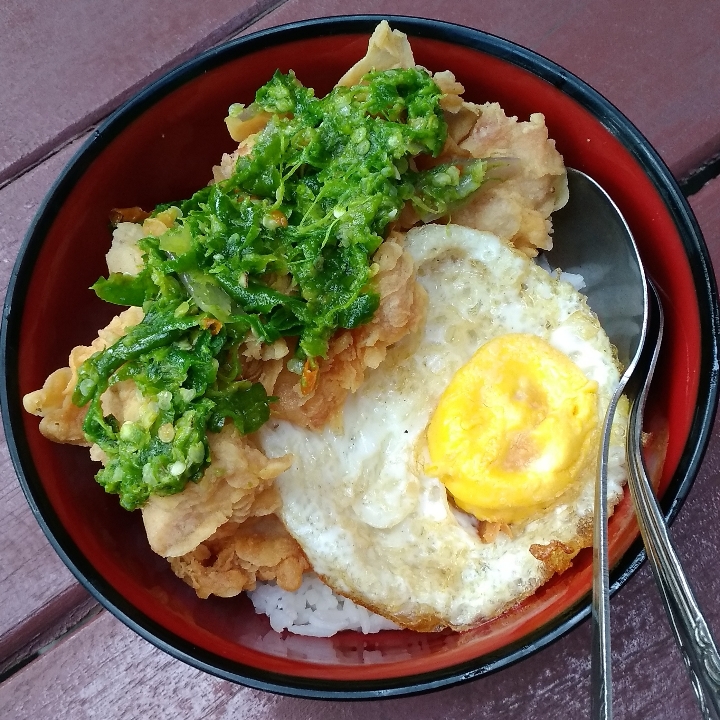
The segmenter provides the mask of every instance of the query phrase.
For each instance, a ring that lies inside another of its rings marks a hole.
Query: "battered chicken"
[[[365,74],[372,71],[381,71],[400,68],[405,69],[414,67],[415,63],[412,50],[405,34],[397,30],[392,31],[387,21],[382,21],[375,29],[369,40],[368,49],[365,56],[348,70],[337,83],[337,86],[350,87],[359,83]]]
[[[275,580],[282,589],[293,591],[300,587],[303,573],[311,568],[297,542],[289,535],[276,515],[271,514],[247,519],[243,523],[229,522],[191,552],[181,557],[169,559],[174,573],[194,588],[199,597],[206,598],[212,594],[222,597],[232,597],[245,590],[255,590],[256,582]]]
[[[89,446],[82,431],[82,425],[87,409],[76,406],[72,401],[72,395],[76,385],[78,368],[87,358],[111,345],[126,333],[128,328],[140,322],[144,316],[141,308],[131,307],[112,319],[108,326],[100,330],[97,337],[90,346],[76,346],[71,352],[69,358],[69,366],[58,369],[49,376],[41,389],[27,394],[23,399],[23,404],[26,411],[41,418],[39,429],[43,435],[54,442]],[[117,413],[115,417],[122,418],[124,414],[118,407],[126,404],[128,387],[124,381],[106,390],[101,399],[105,414]]]
[[[534,258],[539,249],[552,249],[550,213],[564,205],[567,200],[567,180],[563,159],[548,136],[543,114],[532,114],[528,122],[519,122],[516,117],[508,118],[498,103],[487,103],[481,107],[481,114],[468,137],[460,143],[460,147],[470,152],[473,157],[489,159],[489,178],[466,204],[452,214],[453,222],[469,227],[494,233],[504,241]]]
[[[425,295],[420,285],[416,283],[413,261],[403,249],[403,234],[393,232],[372,258],[377,270],[373,285],[380,296],[379,307],[371,321],[353,330],[341,331],[331,340],[327,358],[319,362],[319,370],[314,389],[303,395],[298,376],[287,369],[282,359],[258,363],[246,369],[247,376],[253,379],[264,378],[268,381],[277,373],[274,383],[266,385],[266,390],[279,398],[272,406],[272,417],[289,420],[300,426],[318,429],[334,421],[339,421],[343,405],[348,394],[357,390],[363,380],[366,370],[377,368],[385,358],[388,348],[419,328],[424,318]]]
[[[252,444],[248,438],[241,436],[233,424],[228,422],[221,432],[208,434],[211,462],[200,481],[196,483],[188,483],[182,492],[166,496],[152,495],[142,509],[143,520],[150,545],[155,552],[165,557],[174,557],[186,554],[206,540],[231,518],[237,525],[254,514],[259,514],[256,500],[265,497],[260,509],[268,508],[268,496],[263,495],[271,486],[273,480],[292,464],[289,456],[270,460]],[[279,497],[276,505],[267,512],[272,512],[279,507]]]
[[[489,178],[465,205],[452,213],[452,221],[460,225],[494,233],[504,241],[532,257],[541,249],[552,249],[550,213],[567,203],[567,178],[562,157],[548,136],[544,116],[539,113],[532,114],[527,122],[519,122],[517,117],[507,117],[499,104],[490,102],[478,105],[463,100],[464,87],[449,70],[433,74],[434,80],[443,93],[441,101],[448,127],[448,139],[441,155],[427,165],[468,157],[489,160],[488,171]],[[398,31],[392,31],[384,20],[376,29],[370,39],[367,54],[342,77],[338,84],[348,86],[359,82],[368,71],[415,67],[415,61],[407,36]],[[408,206],[400,219],[403,228],[411,227],[419,220],[413,210]]]

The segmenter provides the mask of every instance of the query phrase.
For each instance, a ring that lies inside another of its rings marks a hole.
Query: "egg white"
[[[501,532],[493,543],[482,543],[471,520],[450,504],[443,484],[422,472],[427,459],[426,429],[438,400],[458,369],[488,340],[507,333],[530,333],[541,337],[573,360],[588,378],[598,383],[599,419],[603,417],[620,375],[610,342],[581,294],[490,234],[456,226],[429,225],[409,231],[405,244],[416,264],[418,280],[428,294],[427,320],[420,336],[403,340],[345,403],[343,431],[309,431],[285,422],[271,421],[258,434],[263,449],[270,457],[293,453],[294,464],[276,480],[283,502],[281,518],[305,551],[315,571],[337,591],[390,618],[410,626],[466,628],[497,615],[534,591],[547,579],[546,567],[529,552],[530,545],[572,541],[592,517],[595,472],[587,472],[579,479],[580,493],[513,529],[512,537]],[[611,443],[608,498],[612,505],[620,498],[625,477],[624,440],[627,413],[622,407],[616,418]]]

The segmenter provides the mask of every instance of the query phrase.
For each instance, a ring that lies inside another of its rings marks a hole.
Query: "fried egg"
[[[415,262],[418,281],[428,295],[426,322],[420,332],[399,342],[344,405],[342,429],[307,430],[283,421],[271,421],[258,432],[262,448],[271,458],[293,453],[294,463],[275,481],[282,498],[281,519],[304,550],[314,570],[335,591],[404,626],[420,630],[465,629],[497,615],[535,591],[554,571],[543,558],[542,548],[562,547],[571,556],[589,542],[600,424],[621,374],[611,344],[583,296],[574,288],[490,234],[454,225],[427,225],[408,232],[405,246]],[[624,447],[628,405],[621,402],[612,431],[607,492],[611,507],[620,499],[625,478]],[[489,521],[503,527],[489,543],[478,531]]]

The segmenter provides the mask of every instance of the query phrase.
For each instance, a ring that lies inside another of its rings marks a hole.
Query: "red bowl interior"
[[[110,242],[109,209],[137,205],[147,208],[187,196],[209,181],[211,166],[234,147],[222,122],[232,102],[251,102],[255,90],[277,69],[293,69],[302,81],[324,95],[347,68],[365,53],[367,33],[303,39],[257,50],[207,71],[164,95],[131,122],[95,156],[63,202],[47,232],[31,278],[23,312],[19,351],[19,393],[37,390],[51,371],[65,364],[72,346],[87,343],[115,312],[87,289],[105,270],[104,257]],[[254,669],[296,677],[344,681],[364,681],[411,676],[442,670],[485,657],[522,639],[565,612],[585,596],[591,585],[590,551],[581,552],[572,569],[548,583],[537,594],[503,616],[466,633],[385,632],[371,637],[348,631],[328,640],[274,634],[265,618],[255,615],[247,598],[201,600],[148,548],[139,514],[126,512],[92,480],[96,469],[83,449],[52,444],[38,433],[37,419],[25,414],[23,422],[33,460],[48,500],[73,542],[98,576],[164,630],[165,641],[173,634],[199,648],[206,661],[214,655]],[[526,120],[530,113],[541,111],[566,163],[588,173],[607,189],[628,220],[649,273],[660,289],[666,313],[666,335],[656,385],[664,390],[652,395],[647,422],[653,429],[668,433],[667,457],[659,479],[661,492],[668,485],[685,449],[696,402],[701,351],[699,311],[691,271],[678,231],[660,195],[631,153],[589,112],[560,90],[530,72],[485,53],[441,40],[412,38],[416,60],[430,70],[452,70],[466,88],[465,97],[475,102],[498,101],[510,113]],[[621,557],[637,534],[627,496],[611,519],[611,562]]]

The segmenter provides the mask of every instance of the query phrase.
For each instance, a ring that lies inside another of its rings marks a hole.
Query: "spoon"
[[[607,409],[602,431],[594,505],[593,550],[592,652],[591,657],[591,719],[596,720],[612,720],[612,684],[609,612],[607,470],[611,428],[618,402],[628,381],[636,366],[646,337],[648,317],[647,284],[643,267],[631,232],[618,208],[600,185],[580,171],[568,167],[568,186],[570,201],[553,215],[553,249],[545,255],[551,267],[582,275],[586,284],[583,291],[617,352],[618,358],[625,370]]]
[[[647,343],[639,360],[636,371],[627,386],[627,396],[633,398],[629,418],[627,445],[629,472],[629,487],[642,537],[676,641],[681,651],[703,718],[720,720],[720,659],[715,643],[684,573],[649,481],[641,451],[642,419],[646,398],[658,356],[663,333],[663,315],[662,306],[655,287],[650,283],[649,304],[650,308],[648,336],[657,338],[654,343]]]
[[[615,204],[596,182],[579,171],[568,168],[568,186],[572,201],[554,214],[554,248],[546,256],[551,266],[583,275],[586,283],[584,290],[589,303],[618,352],[618,358],[626,369],[608,408],[604,425],[595,498],[593,578],[592,720],[610,720],[612,716],[612,698],[610,652],[607,529],[607,456],[610,428],[618,400],[624,389],[631,402],[627,436],[628,482],[642,537],[674,635],[682,654],[703,718],[720,720],[720,655],[681,566],[649,481],[641,451],[642,417],[663,334],[663,310],[656,288],[646,277],[632,234]]]

